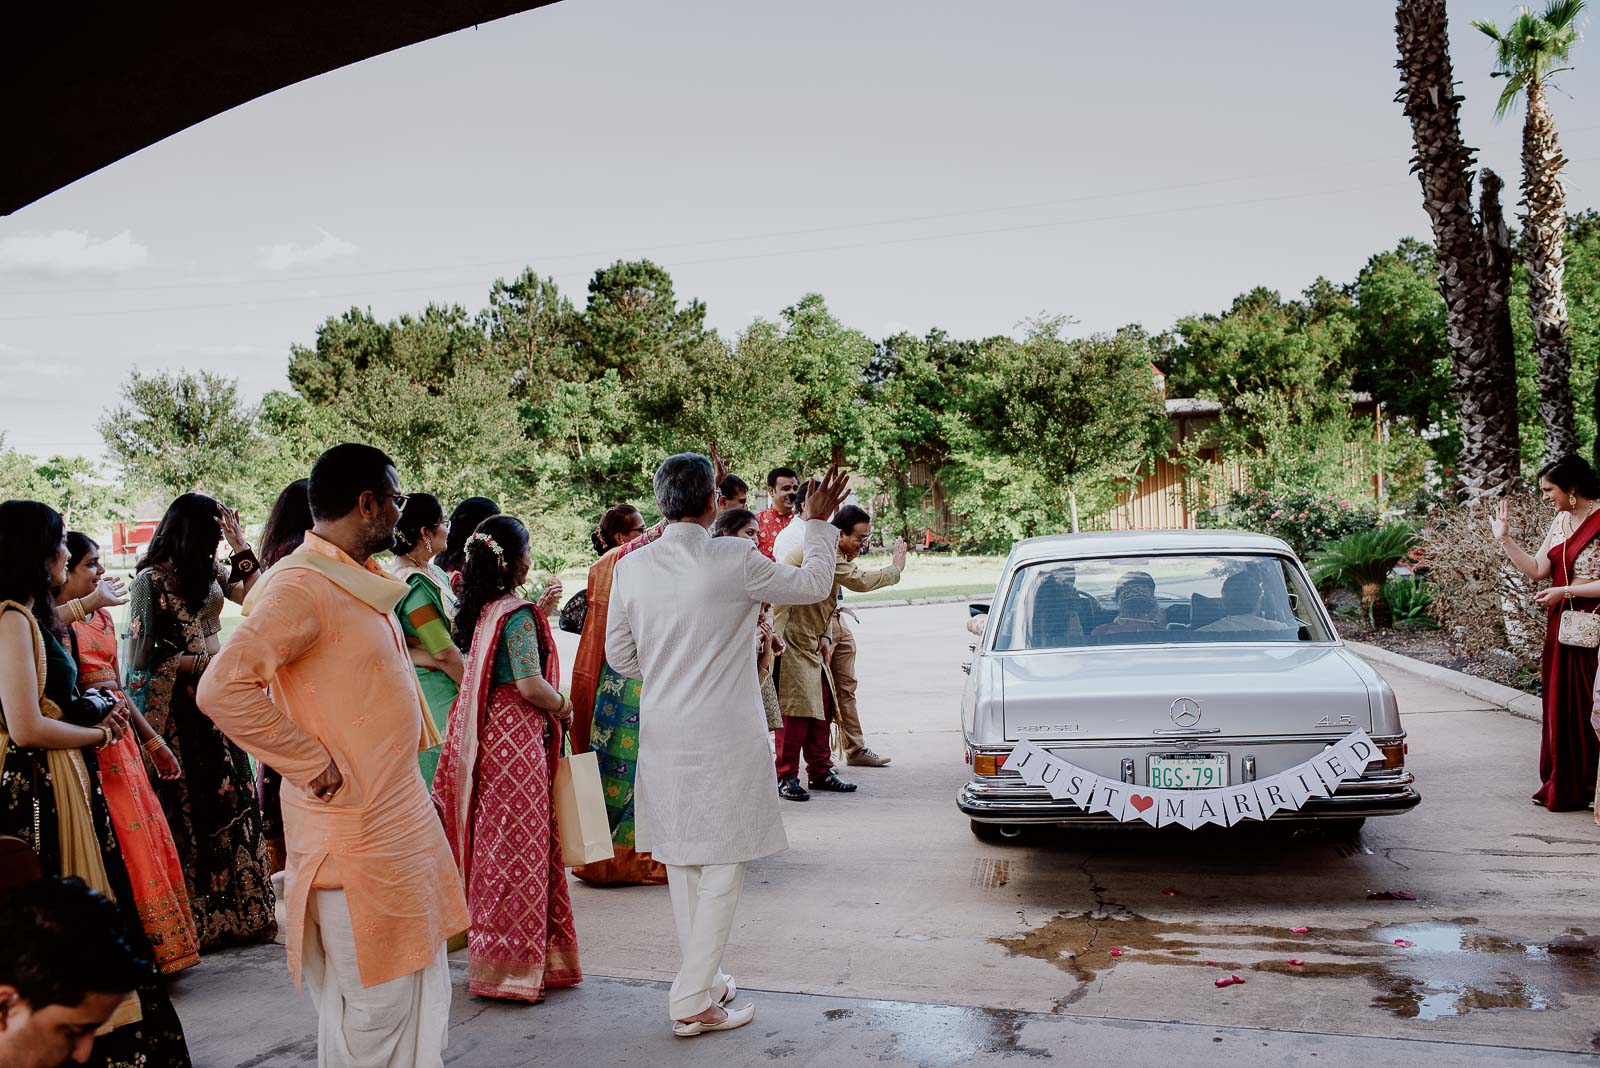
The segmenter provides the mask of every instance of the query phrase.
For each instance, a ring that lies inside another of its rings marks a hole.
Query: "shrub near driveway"
[[[1199,525],[1203,527],[1238,529],[1278,537],[1287,543],[1304,560],[1325,545],[1362,531],[1373,529],[1377,524],[1376,512],[1371,506],[1356,506],[1348,499],[1327,494],[1246,489],[1233,491],[1223,505],[1199,513]]]

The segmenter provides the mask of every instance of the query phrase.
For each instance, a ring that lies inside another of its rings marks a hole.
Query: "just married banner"
[[[1027,784],[1045,787],[1056,800],[1070,800],[1089,813],[1105,813],[1122,822],[1141,820],[1154,827],[1180,825],[1191,829],[1208,824],[1230,826],[1246,820],[1264,820],[1278,812],[1300,810],[1309,798],[1331,797],[1342,782],[1359,778],[1378,750],[1365,731],[1357,730],[1314,758],[1267,778],[1230,787],[1203,789],[1166,789],[1146,788],[1098,776],[1056,756],[1025,738],[1016,745],[1003,767],[1018,772]]]

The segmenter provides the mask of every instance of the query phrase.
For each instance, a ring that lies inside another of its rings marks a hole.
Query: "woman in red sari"
[[[1600,478],[1584,459],[1569,455],[1546,465],[1539,473],[1540,493],[1558,510],[1551,529],[1536,553],[1530,556],[1509,538],[1508,503],[1502,500],[1491,523],[1491,533],[1517,568],[1532,581],[1551,580],[1553,584],[1535,596],[1549,611],[1541,666],[1543,721],[1540,756],[1541,787],[1531,799],[1553,812],[1587,808],[1594,804],[1600,742],[1591,719],[1597,662],[1597,648],[1564,644],[1558,639],[1563,615],[1569,611],[1596,612],[1600,605]]]
[[[547,616],[560,597],[560,582],[552,581],[536,606],[515,595],[530,571],[528,534],[522,522],[504,515],[487,518],[466,543],[453,640],[466,655],[463,685],[450,713],[448,730],[433,785],[433,796],[464,883],[471,922],[468,934],[469,991],[481,996],[539,1002],[547,988],[576,985],[582,977],[569,890],[551,803],[551,781],[560,755],[563,729],[572,719],[572,704],[558,691],[559,666]]]
[[[145,769],[145,756],[160,779],[173,780],[181,775],[180,763],[162,738],[130,703],[129,731],[116,743],[97,752],[102,787],[114,830],[127,868],[139,916],[161,974],[172,974],[199,963],[198,938],[172,833]],[[60,613],[71,623],[70,636],[81,689],[96,688],[122,696],[121,676],[117,655],[118,636],[110,614],[93,599],[105,574],[97,544],[85,534],[74,531],[67,533],[69,560],[67,579],[56,595]]]

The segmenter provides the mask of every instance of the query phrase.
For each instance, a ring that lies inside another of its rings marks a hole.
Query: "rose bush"
[[[1324,546],[1356,533],[1377,527],[1377,512],[1370,504],[1360,504],[1329,494],[1295,491],[1286,492],[1247,489],[1233,491],[1222,505],[1199,514],[1201,527],[1238,529],[1275,536],[1287,542],[1303,560]]]

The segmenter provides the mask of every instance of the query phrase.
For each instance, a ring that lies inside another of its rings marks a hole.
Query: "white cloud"
[[[322,239],[314,245],[300,246],[288,242],[274,245],[259,250],[261,265],[268,270],[279,271],[305,264],[315,264],[336,258],[354,255],[358,250],[357,246],[334,236],[318,227]]]
[[[94,242],[86,231],[57,230],[49,234],[25,234],[0,238],[0,271],[53,275],[80,273],[118,273],[142,267],[148,260],[148,248],[134,242],[128,230],[101,242]]]

